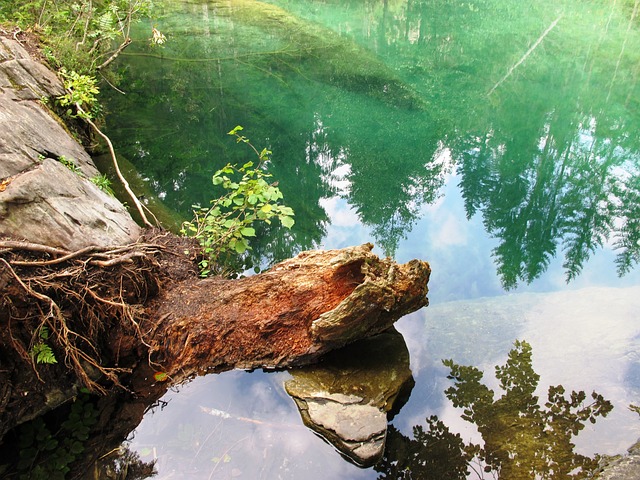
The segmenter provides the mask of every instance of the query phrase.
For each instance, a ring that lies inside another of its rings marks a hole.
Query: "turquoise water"
[[[640,436],[640,418],[626,407],[639,400],[640,276],[634,266],[640,254],[640,159],[640,34],[634,1],[522,2],[503,0],[419,1],[369,1],[175,2],[161,15],[139,26],[134,43],[118,61],[121,94],[105,88],[108,132],[120,153],[134,164],[152,192],[186,219],[193,203],[206,204],[215,194],[210,175],[225,163],[245,161],[252,153],[225,133],[240,124],[253,144],[274,151],[270,169],[297,217],[292,231],[263,227],[248,262],[265,266],[309,248],[336,248],[373,241],[379,254],[394,256],[400,263],[416,257],[431,262],[430,306],[399,321],[408,348],[416,384],[409,400],[391,424],[406,437],[433,414],[469,443],[482,437],[443,393],[451,385],[442,358],[480,367],[494,391],[493,367],[503,364],[516,338],[532,343],[534,369],[541,376],[538,393],[544,403],[548,385],[601,393],[614,404],[613,413],[584,429],[574,441],[583,455],[620,453]],[[232,372],[198,379],[167,395],[169,406],[144,418],[130,445],[145,459],[156,458],[160,478],[377,478],[378,472],[353,466],[302,425],[297,410],[281,386],[289,374]],[[147,46],[152,24],[169,38],[165,48]],[[229,417],[206,415],[206,408],[229,412]]]

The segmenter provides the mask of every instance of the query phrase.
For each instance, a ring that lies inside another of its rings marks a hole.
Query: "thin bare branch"
[[[114,61],[120,54],[124,49],[130,45],[132,41],[131,38],[126,38],[124,41],[105,62],[95,68],[98,70],[98,71],[106,67]]]
[[[487,96],[490,96],[506,79],[510,77],[514,70],[520,66],[533,52],[540,44],[549,33],[550,33],[560,20],[564,14],[560,14],[549,26],[536,41],[520,59],[513,65],[509,69],[505,75],[493,86],[487,94]]]
[[[145,225],[153,228],[155,226],[150,223],[144,211],[144,207],[131,189],[128,182],[120,170],[119,166],[113,145],[109,137],[100,130],[78,103],[75,104],[78,111],[89,124],[96,132],[98,135],[104,139],[108,146],[113,163],[117,174],[125,189],[134,203]]]

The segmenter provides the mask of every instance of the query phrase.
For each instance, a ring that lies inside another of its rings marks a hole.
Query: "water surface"
[[[136,166],[152,191],[186,219],[193,204],[206,204],[215,194],[210,175],[227,162],[245,161],[252,153],[225,134],[239,124],[254,145],[274,151],[270,169],[297,217],[292,231],[264,227],[245,264],[265,266],[309,248],[336,248],[373,241],[378,252],[403,262],[417,257],[431,262],[430,306],[401,320],[398,326],[408,346],[416,385],[407,404],[390,422],[403,437],[411,438],[415,424],[426,428],[426,418],[435,415],[466,442],[481,442],[480,434],[443,393],[452,384],[442,358],[484,369],[484,381],[499,394],[493,366],[503,364],[516,339],[529,341],[533,349],[533,369],[541,376],[537,393],[545,403],[547,386],[561,384],[570,390],[597,391],[614,404],[613,413],[586,427],[574,441],[583,455],[620,453],[640,436],[640,417],[626,408],[640,398],[639,332],[640,278],[635,266],[640,254],[640,160],[640,41],[637,2],[623,1],[522,2],[505,0],[439,1],[272,1],[268,3],[244,1],[178,1],[152,21],[169,39],[164,49],[148,47],[149,24],[141,25],[136,40],[118,62],[125,95],[110,93],[107,101],[109,132],[120,153]],[[374,478],[385,473],[356,467],[302,425],[297,409],[282,387],[290,373],[233,372],[196,379],[165,396],[166,406],[151,411],[131,437],[130,447],[147,460],[157,459],[158,478]],[[476,465],[469,477],[483,475]]]

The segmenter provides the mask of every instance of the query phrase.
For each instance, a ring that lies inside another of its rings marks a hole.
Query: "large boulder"
[[[64,93],[63,85],[55,74],[30,56],[17,41],[0,37],[0,234],[30,241],[73,250],[90,245],[110,245],[135,241],[140,234],[140,229],[120,202],[94,185],[90,180],[99,174],[90,156],[42,103]]]
[[[363,340],[337,351],[329,353],[319,364],[290,371],[292,378],[285,383],[286,392],[294,399],[305,424],[334,446],[347,458],[356,464],[365,467],[375,464],[383,455],[387,431],[387,418],[400,408],[407,398],[414,384],[409,364],[409,353],[403,337],[392,327],[384,333]]]

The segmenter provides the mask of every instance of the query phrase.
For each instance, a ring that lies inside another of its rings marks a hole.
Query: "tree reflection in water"
[[[465,444],[459,434],[453,434],[444,423],[435,416],[427,418],[427,431],[420,424],[413,427],[413,439],[406,437],[392,425],[388,428],[385,453],[381,461],[375,466],[375,470],[382,473],[378,480],[389,479],[420,479],[447,480],[466,479],[470,463],[474,457],[472,451],[475,446]]]
[[[582,391],[566,394],[562,385],[549,387],[546,404],[542,408],[535,393],[540,378],[532,368],[532,348],[526,341],[516,341],[504,366],[496,366],[496,376],[505,393],[496,400],[493,391],[481,382],[483,373],[475,367],[458,365],[451,360],[442,361],[450,370],[449,378],[456,383],[444,392],[454,406],[463,409],[462,418],[476,425],[485,445],[465,444],[459,434],[454,434],[435,416],[428,418],[426,429],[419,425],[413,428],[413,439],[408,438],[394,428],[390,428],[384,458],[375,468],[380,474],[379,479],[403,478],[412,479],[464,479],[473,471],[482,479],[482,472],[507,480],[528,478],[559,479],[587,478],[598,465],[598,456],[591,458],[574,452],[572,438],[583,429],[587,421],[595,423],[598,416],[606,416],[613,408],[611,403],[595,392],[591,393],[591,403],[585,404],[587,395]]]

